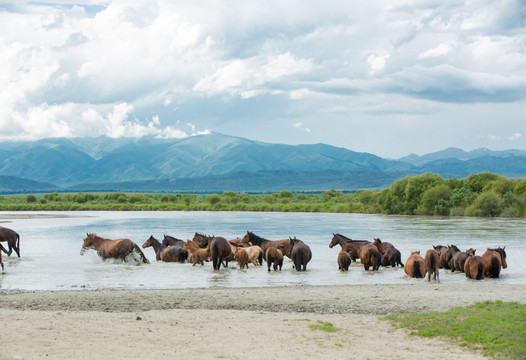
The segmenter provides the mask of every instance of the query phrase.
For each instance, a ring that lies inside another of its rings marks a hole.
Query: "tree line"
[[[152,193],[58,193],[0,196],[0,210],[24,210],[28,211],[49,210],[71,211],[80,210],[104,210],[217,211],[265,211],[288,212],[318,212],[450,216],[505,217],[524,217],[526,209],[526,179],[510,179],[493,173],[485,172],[471,175],[464,179],[445,179],[438,175],[430,173],[402,178],[396,181],[388,188],[377,191],[360,191],[348,193],[332,190],[321,193],[298,193],[286,190],[269,194],[257,194],[235,193],[231,191],[210,194]]]

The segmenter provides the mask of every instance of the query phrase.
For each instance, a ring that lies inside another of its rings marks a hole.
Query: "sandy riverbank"
[[[455,306],[464,306],[483,300],[526,301],[526,285],[495,285],[490,282],[472,283],[465,285],[448,285],[417,281],[406,285],[373,285],[266,288],[113,291],[41,292],[27,293],[5,293],[0,295],[0,316],[2,323],[0,359],[73,358],[145,358],[160,359],[175,356],[192,359],[208,359],[213,358],[236,359],[246,358],[265,359],[297,357],[306,358],[346,359],[419,358],[424,352],[429,359],[476,359],[482,356],[443,342],[409,336],[407,331],[394,329],[378,316],[392,312],[444,311]],[[332,333],[310,329],[318,320],[330,322],[342,330]]]

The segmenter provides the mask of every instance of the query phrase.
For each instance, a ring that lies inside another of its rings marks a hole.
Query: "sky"
[[[50,137],[87,137],[91,136],[180,138],[215,132],[271,143],[296,144],[323,143],[389,158],[397,158],[413,153],[420,155],[457,146],[467,151],[479,148],[526,150],[526,0],[381,0],[353,1],[267,0],[182,1],[154,0],[0,1],[0,140],[31,140]]]

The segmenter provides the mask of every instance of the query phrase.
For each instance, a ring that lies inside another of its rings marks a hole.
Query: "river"
[[[525,219],[450,218],[349,214],[303,213],[219,212],[148,212],[77,211],[73,212],[0,212],[0,225],[13,229],[20,234],[21,258],[2,256],[6,272],[0,276],[0,289],[38,290],[155,289],[329,285],[408,283],[423,280],[406,278],[402,268],[381,267],[378,272],[365,271],[359,263],[353,265],[348,273],[338,271],[336,260],[340,247],[329,249],[328,245],[334,233],[340,233],[354,239],[372,240],[374,236],[392,243],[401,251],[404,263],[411,251],[419,250],[423,254],[435,244],[455,244],[462,250],[473,247],[480,256],[487,247],[506,246],[508,268],[503,270],[500,278],[482,280],[506,284],[526,284],[524,275],[526,268],[526,243],[524,239]],[[306,272],[300,273],[292,269],[292,262],[286,258],[282,272],[267,272],[266,266],[241,270],[232,262],[228,268],[213,272],[211,263],[201,265],[156,262],[153,248],[143,249],[150,261],[151,265],[137,266],[101,261],[92,249],[80,256],[82,241],[88,231],[107,238],[129,238],[140,245],[152,235],[160,240],[167,234],[183,239],[192,238],[195,232],[219,236],[231,239],[243,236],[248,230],[264,238],[273,240],[296,236],[312,247],[313,257]],[[442,270],[439,277],[443,283],[471,283],[463,274]]]

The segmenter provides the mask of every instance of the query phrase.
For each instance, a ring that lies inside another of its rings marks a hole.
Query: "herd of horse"
[[[341,234],[334,234],[329,245],[330,249],[339,244],[341,248],[337,258],[338,268],[342,271],[347,271],[351,263],[359,259],[365,270],[378,270],[380,266],[403,267],[406,274],[411,277],[418,278],[425,278],[426,274],[428,282],[432,278],[439,283],[439,269],[449,269],[453,272],[457,271],[464,272],[467,278],[478,280],[486,278],[498,278],[502,269],[507,269],[505,246],[486,250],[482,256],[475,256],[476,250],[471,248],[463,252],[455,245],[437,245],[426,251],[425,257],[420,256],[420,251],[412,251],[404,265],[401,260],[401,252],[390,243],[383,242],[377,237],[372,242],[365,240],[353,240]]]
[[[188,263],[203,265],[205,261],[212,261],[214,270],[220,270],[222,264],[227,268],[229,262],[236,261],[242,270],[250,263],[256,266],[262,266],[264,258],[269,272],[272,268],[276,271],[282,268],[284,255],[292,260],[294,268],[298,271],[306,271],[308,262],[312,259],[312,252],[309,246],[296,237],[279,240],[271,240],[263,238],[249,231],[243,237],[230,240],[220,236],[213,236],[201,234],[196,232],[193,239],[185,241],[165,234],[162,242],[152,236],[142,244],[142,249],[152,247],[155,253],[157,261]],[[93,233],[87,233],[82,246],[80,254],[82,255],[89,249],[95,250],[102,259],[119,259],[125,261],[135,261],[140,264],[149,262],[140,247],[129,239],[109,239],[103,238]]]
[[[466,277],[476,280],[487,278],[498,278],[502,269],[507,269],[505,246],[486,250],[481,256],[475,255],[476,250],[472,248],[462,251],[455,245],[435,245],[422,257],[419,251],[413,251],[403,264],[400,251],[392,244],[374,237],[373,241],[361,240],[353,240],[341,234],[333,234],[328,248],[340,245],[341,249],[337,257],[338,270],[348,271],[351,263],[359,260],[365,270],[377,271],[381,266],[402,267],[409,277],[425,278],[439,282],[439,269],[447,269],[465,273]],[[199,264],[212,260],[213,270],[219,270],[221,266],[228,267],[229,261],[236,261],[241,269],[248,268],[249,263],[260,267],[266,261],[268,271],[282,269],[284,256],[292,260],[294,269],[305,272],[312,257],[312,251],[308,245],[295,237],[278,240],[269,240],[248,231],[243,237],[230,240],[220,236],[212,236],[201,234],[196,232],[191,240],[182,240],[165,234],[161,242],[152,235],[142,245],[143,249],[150,247],[154,250],[157,261]],[[102,259],[119,259],[125,261],[134,261],[139,264],[148,264],[149,260],[138,245],[129,239],[109,239],[101,237],[94,233],[87,233],[80,251],[81,256],[89,249],[95,250]],[[3,272],[2,252],[10,256],[13,251],[20,257],[20,236],[14,230],[0,226],[0,263]],[[3,246],[1,242],[6,242],[9,250]]]

